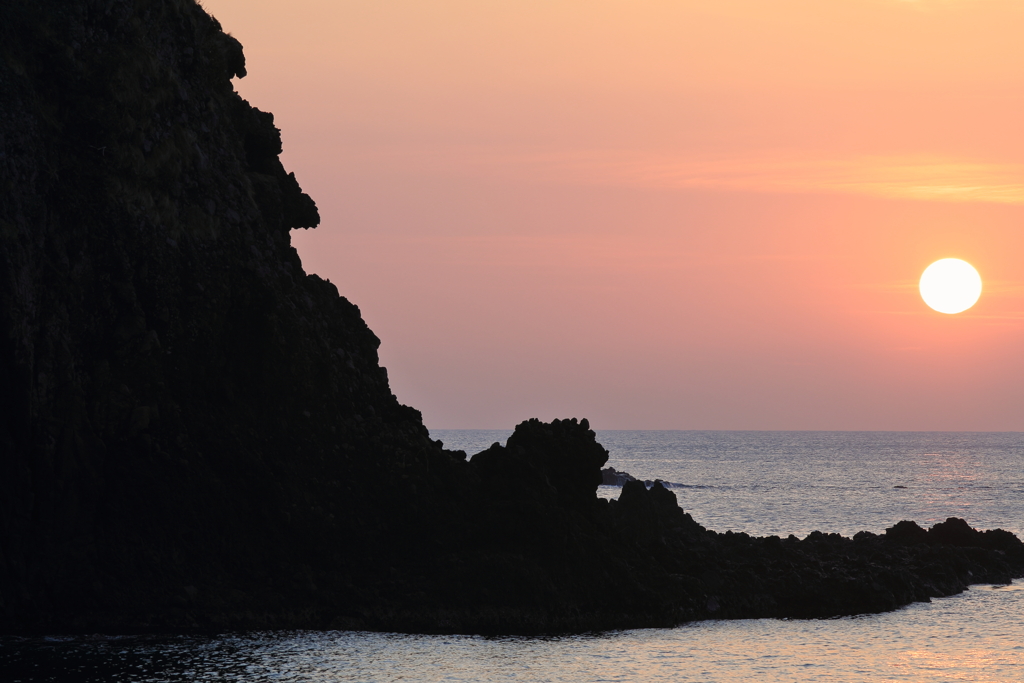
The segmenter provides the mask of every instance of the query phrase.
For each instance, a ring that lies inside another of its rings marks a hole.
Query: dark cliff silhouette
[[[192,0],[8,0],[0,5],[0,631],[22,633],[293,627],[342,627],[432,631],[531,632],[665,625],[705,617],[828,616],[880,610],[961,590],[970,582],[1005,582],[1024,573],[1024,550],[1012,533],[975,531],[958,519],[925,531],[906,521],[882,536],[859,534],[854,540],[816,533],[804,540],[711,533],[695,523],[661,484],[625,483],[619,502],[595,498],[607,455],[585,421],[523,422],[508,441],[467,459],[431,440],[418,412],[397,402],[377,358],[378,340],[335,286],[303,270],[288,233],[320,222],[315,205],[280,163],[281,139],[271,115],[253,108],[233,91],[231,77],[245,75],[243,49]]]

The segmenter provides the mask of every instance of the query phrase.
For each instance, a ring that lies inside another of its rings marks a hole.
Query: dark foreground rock
[[[618,471],[613,467],[609,467],[601,470],[602,481],[602,485],[622,487],[625,483],[638,480],[628,473]]]
[[[303,271],[288,231],[317,225],[317,207],[280,163],[281,139],[270,115],[253,108],[233,91],[230,78],[246,74],[241,46],[192,0],[7,0],[0,4],[0,631],[9,633],[344,627],[427,631],[536,632],[665,625],[707,617],[774,616],[812,617],[875,611],[1024,574],[1020,542],[1006,532],[975,532],[956,519],[925,532],[904,522],[881,536],[764,539],[706,531],[681,510],[664,487],[627,481],[615,503],[595,498],[607,456],[585,421],[524,422],[507,443],[467,459],[430,439],[418,412],[397,402],[377,358],[378,340],[334,285]]]
[[[607,486],[613,486],[620,487],[631,481],[639,481],[637,478],[626,472],[617,471],[614,467],[609,467],[601,470],[601,484]],[[678,484],[658,479],[654,480],[643,480],[643,484],[649,489],[656,484],[660,484],[667,488],[671,488],[681,486]]]
[[[1024,544],[1005,530],[978,532],[961,519],[951,519],[926,531],[911,522],[901,522],[881,536],[863,531],[853,539],[815,532],[804,539],[756,538],[740,533],[718,533],[704,529],[678,506],[674,493],[657,483],[649,489],[640,481],[626,482],[618,501],[565,497],[553,473],[566,471],[567,433],[576,435],[575,463],[590,462],[594,473],[603,461],[586,421],[569,420],[546,425],[533,420],[520,425],[504,450],[496,445],[470,460],[470,473],[479,477],[470,488],[475,530],[435,531],[435,538],[450,538],[449,546],[433,555],[443,563],[430,585],[451,587],[440,616],[412,596],[412,590],[396,581],[397,592],[408,596],[386,614],[365,615],[375,628],[428,631],[453,629],[481,632],[532,632],[671,625],[693,619],[776,617],[809,618],[886,611],[911,602],[958,593],[972,583],[1007,583],[1024,572]],[[502,486],[512,472],[532,471],[535,481]],[[532,432],[533,451],[522,449],[520,435]],[[544,433],[549,435],[546,459],[537,458]],[[590,454],[581,446],[590,440],[593,444]],[[504,470],[495,469],[492,461],[501,460]]]

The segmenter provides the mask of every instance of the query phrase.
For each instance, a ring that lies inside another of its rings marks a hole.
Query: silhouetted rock
[[[885,529],[886,539],[912,544],[925,542],[928,538],[928,532],[912,521],[907,520],[903,520],[892,527]]]
[[[303,271],[288,230],[318,224],[317,207],[280,163],[281,139],[272,115],[252,108],[234,92],[229,78],[245,73],[241,46],[191,0],[11,0],[0,4],[0,391],[0,619],[4,629],[38,627],[210,625],[249,614],[270,624],[307,621],[316,608],[305,589],[334,585],[329,575],[378,543],[408,510],[407,495],[430,484],[413,482],[456,461],[429,439],[418,412],[397,402],[376,357],[379,341],[333,285]],[[389,482],[389,507],[373,510],[365,482]]]
[[[882,610],[959,591],[972,582],[1004,583],[1024,573],[1023,545],[1006,531],[977,532],[954,518],[925,531],[911,522],[851,539],[817,532],[802,540],[707,531],[678,506],[674,494],[659,482],[624,481],[619,501],[596,498],[608,455],[585,420],[523,421],[506,443],[467,458],[431,440],[418,412],[396,401],[377,355],[379,341],[333,284],[304,272],[288,231],[318,224],[317,207],[280,163],[281,137],[270,114],[253,108],[233,91],[230,78],[246,75],[242,47],[192,0],[5,0],[0,12],[0,631],[20,633],[320,627],[506,633],[548,632],[669,625],[700,618],[830,616]]]
[[[602,481],[602,485],[617,486],[622,486],[627,482],[632,481],[636,481],[636,478],[625,472],[618,472],[612,466],[601,470]]]
[[[584,507],[593,504],[597,488],[601,483],[600,468],[607,462],[608,453],[596,440],[587,420],[554,420],[551,424],[532,419],[518,425],[504,447],[496,443],[486,450],[473,456],[469,464],[479,475],[483,486],[491,490],[493,495],[532,495],[545,502],[556,502],[567,507]]]
[[[932,543],[939,543],[962,547],[984,547],[984,535],[968,525],[966,521],[958,518],[948,518],[945,522],[937,524],[930,529],[927,534],[927,540]]]
[[[601,470],[602,485],[619,486],[623,486],[627,483],[633,481],[640,481],[628,473],[616,471],[612,466]],[[660,485],[666,488],[679,485],[656,478],[655,480],[643,480],[642,484],[649,489],[656,485]]]

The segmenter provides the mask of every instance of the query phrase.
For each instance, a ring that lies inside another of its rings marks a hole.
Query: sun
[[[929,265],[922,274],[919,285],[921,295],[926,304],[936,311],[947,314],[956,314],[971,308],[978,300],[982,291],[982,280],[977,270],[970,264],[960,259],[952,258],[944,258]]]

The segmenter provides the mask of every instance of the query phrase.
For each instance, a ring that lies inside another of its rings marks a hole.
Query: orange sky
[[[422,410],[430,428],[509,428],[525,418],[589,417],[595,428],[727,429],[1024,430],[1024,3],[1017,0],[493,0],[203,0],[202,5],[245,45],[249,75],[235,85],[253,105],[274,113],[284,138],[284,162],[321,207],[322,227],[291,233],[307,269],[335,282],[382,339],[381,357],[399,399]],[[976,307],[954,317],[933,312],[921,302],[915,283],[928,263],[948,255],[972,262],[984,278],[985,290]]]

